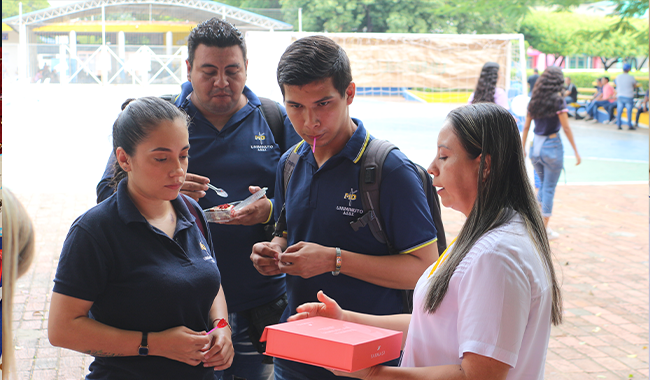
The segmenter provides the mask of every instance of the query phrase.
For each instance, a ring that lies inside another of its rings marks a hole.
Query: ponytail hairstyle
[[[533,88],[531,99],[528,105],[528,112],[533,119],[553,116],[557,114],[558,108],[564,98],[561,93],[564,89],[564,77],[561,69],[554,66],[546,68],[535,84]]]
[[[499,68],[500,68],[499,64],[495,62],[486,62],[481,71],[480,76],[475,89],[472,104],[486,102],[495,103],[495,93],[498,77]]]
[[[541,213],[526,173],[521,141],[515,120],[508,111],[493,103],[480,103],[457,108],[450,113],[447,119],[470,159],[481,156],[477,185],[478,189],[476,201],[451,250],[447,259],[429,280],[429,286],[424,305],[424,310],[429,313],[435,312],[442,302],[447,291],[453,273],[469,251],[484,234],[508,222],[517,214],[523,219],[528,233],[544,267],[549,283],[552,287],[552,302],[551,321],[555,326],[562,322],[562,302],[560,289],[555,274],[551,255],[551,251]],[[487,155],[491,157],[489,172],[485,173]]]
[[[3,233],[2,278],[3,282],[2,291],[2,344],[3,350],[2,355],[3,379],[17,379],[17,374],[15,366],[14,348],[12,324],[13,316],[13,293],[16,280],[27,272],[34,258],[34,232],[31,220],[23,206],[9,189],[2,188],[2,219]]]
[[[126,100],[121,107],[122,111],[114,123],[112,136],[113,140],[113,153],[116,154],[117,147],[122,147],[129,156],[134,156],[138,144],[148,137],[150,133],[156,129],[160,122],[165,121],[173,121],[180,119],[184,121],[186,126],[189,125],[189,116],[183,111],[171,103],[158,97],[145,97],[137,99],[131,98]],[[127,177],[127,173],[124,171],[116,160],[113,169],[113,174],[110,185],[115,191],[120,181]]]

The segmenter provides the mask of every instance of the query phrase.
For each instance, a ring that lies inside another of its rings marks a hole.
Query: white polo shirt
[[[551,328],[552,289],[541,260],[525,228],[522,218],[517,214],[511,221],[481,237],[457,267],[450,281],[448,290],[440,306],[434,314],[425,313],[423,306],[430,282],[428,277],[433,267],[429,267],[417,283],[414,294],[414,307],[401,365],[403,367],[420,367],[455,364],[460,364],[466,351],[489,357],[508,364],[511,368],[506,379],[543,379],[546,354]]]

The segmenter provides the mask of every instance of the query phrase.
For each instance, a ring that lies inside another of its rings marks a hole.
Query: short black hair
[[[238,45],[241,49],[244,61],[244,63],[247,59],[247,51],[244,37],[241,31],[232,24],[220,19],[214,17],[197,25],[190,33],[188,39],[188,60],[191,67],[193,65],[195,49],[201,44],[211,47],[218,47],[223,48]]]
[[[536,73],[538,73],[539,72],[537,68],[535,68],[534,71]]]
[[[601,79],[606,79],[609,83],[610,79],[610,78],[606,76],[605,76]]]
[[[352,81],[352,77],[350,63],[346,53],[336,42],[329,38],[317,35],[302,38],[292,43],[284,52],[279,62],[277,70],[277,78],[283,97],[285,93],[284,85],[292,85],[301,86],[331,78],[334,87],[343,98],[347,88]]]

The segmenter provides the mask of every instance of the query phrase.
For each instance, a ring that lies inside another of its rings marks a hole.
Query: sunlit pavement
[[[573,153],[565,142],[566,171],[556,192],[554,212],[550,227],[560,233],[560,238],[551,242],[564,297],[564,324],[553,328],[547,355],[545,379],[648,379],[648,129],[615,131],[615,125],[604,125],[570,119],[584,163],[578,167],[570,166]],[[25,205],[35,224],[37,259],[29,272],[19,280],[16,289],[14,319],[17,365],[21,379],[82,379],[93,357],[71,351],[52,347],[47,340],[47,321],[54,275],[63,241],[73,220],[95,204],[94,186],[100,177],[110,149],[110,128],[124,98],[149,92],[156,94],[160,89],[139,90],[109,89],[90,93],[72,101],[69,93],[32,86],[17,99],[5,92],[3,179],[4,185],[13,189]],[[394,142],[416,162],[426,166],[433,157],[437,133],[450,106],[440,106],[357,98],[351,112],[352,116],[361,118],[371,133]],[[463,215],[445,208],[443,217],[449,238],[457,234],[464,220]]]

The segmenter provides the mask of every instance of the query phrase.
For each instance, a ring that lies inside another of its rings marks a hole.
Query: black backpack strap
[[[280,147],[282,152],[286,151],[284,133],[284,123],[281,110],[277,102],[267,98],[259,97],[261,103],[260,110],[263,116],[270,128],[276,142]]]
[[[283,167],[283,187],[285,203],[286,203],[286,193],[289,182],[296,165],[300,157],[297,151],[300,145],[304,143],[304,140],[303,140],[292,147]],[[286,216],[285,205],[283,204],[280,214],[275,226],[275,230],[273,235],[283,237],[285,232],[287,228],[286,221]]]
[[[352,228],[356,231],[368,224],[374,237],[381,243],[387,245],[391,254],[397,253],[387,237],[381,223],[382,219],[379,203],[380,187],[382,176],[382,170],[384,162],[390,151],[398,148],[387,140],[373,139],[368,144],[362,156],[359,183],[360,188],[358,193],[361,195],[364,212],[358,219],[350,223]]]
[[[188,197],[183,194],[180,194],[182,199],[185,203],[187,207],[190,212],[195,218],[197,222],[197,225],[207,242],[209,243],[208,238],[206,231],[207,227],[205,224],[205,221],[203,217],[199,216],[197,211],[190,201]]]

